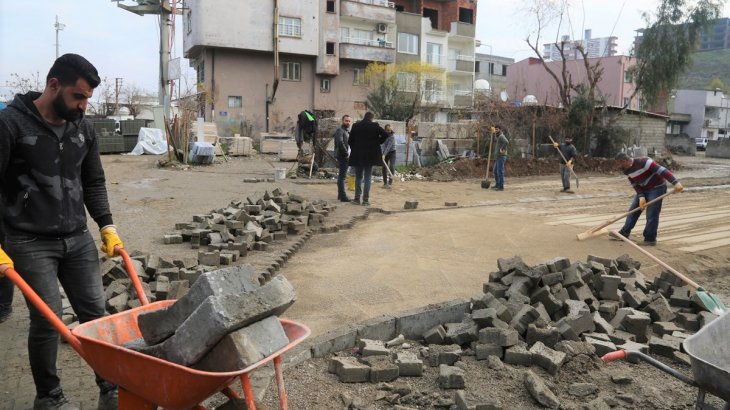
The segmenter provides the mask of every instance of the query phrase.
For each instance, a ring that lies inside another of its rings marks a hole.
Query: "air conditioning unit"
[[[380,33],[386,33],[387,31],[387,24],[383,23],[378,23],[377,28],[377,32]]]

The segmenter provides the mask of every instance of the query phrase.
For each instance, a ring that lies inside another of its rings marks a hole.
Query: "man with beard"
[[[110,257],[115,254],[115,247],[123,246],[112,220],[96,136],[93,127],[83,116],[94,89],[100,82],[96,68],[83,57],[75,54],[65,54],[55,61],[48,74],[45,91],[16,95],[9,107],[0,113],[0,192],[2,200],[0,210],[5,231],[4,249],[0,249],[0,277],[9,268],[14,268],[59,318],[62,313],[62,303],[58,282],[62,285],[70,303],[81,323],[105,316],[105,300],[96,245],[87,227],[86,210],[99,227],[102,241],[101,250]],[[76,409],[64,395],[57,372],[58,333],[33,305],[27,302],[30,314],[28,349],[30,365],[37,392],[33,409]],[[96,380],[100,390],[99,409],[117,409],[117,387],[97,376]]]
[[[571,172],[574,162],[574,160],[577,155],[577,151],[575,147],[572,143],[572,136],[565,136],[563,144],[553,143],[553,147],[562,153],[560,160],[560,172],[563,188],[562,192],[567,193],[574,193],[570,188],[570,182]]]

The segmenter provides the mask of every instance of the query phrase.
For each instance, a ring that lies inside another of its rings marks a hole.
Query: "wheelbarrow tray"
[[[79,325],[71,332],[80,340],[84,353],[83,357],[87,362],[101,377],[123,388],[132,394],[158,406],[170,409],[189,409],[230,384],[236,378],[264,364],[288,350],[308,336],[309,331],[306,327],[294,322],[279,318],[290,342],[287,346],[244,369],[231,372],[206,372],[183,366],[126,348],[121,345],[142,336],[137,323],[138,316],[142,313],[161,309],[173,304],[175,300],[166,300],[145,305]]]
[[[698,387],[730,403],[730,343],[727,339],[730,334],[730,310],[705,326],[693,335],[687,338],[683,343],[684,349],[690,357],[691,367],[694,379]]]

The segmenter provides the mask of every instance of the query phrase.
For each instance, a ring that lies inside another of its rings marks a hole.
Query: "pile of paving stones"
[[[201,275],[186,295],[167,307],[141,313],[138,318],[138,324],[142,337],[125,344],[129,348],[176,363],[201,370],[221,372],[242,369],[261,360],[287,345],[289,340],[277,316],[283,313],[295,300],[295,293],[292,285],[281,274],[264,284],[260,284],[256,274],[247,266],[236,266],[213,271]]]
[[[266,250],[273,241],[286,240],[289,235],[301,235],[309,228],[317,230],[323,227],[326,217],[335,207],[324,200],[310,201],[298,194],[284,193],[277,187],[270,194],[267,190],[262,197],[256,200],[248,198],[244,201],[233,201],[225,208],[215,210],[207,214],[194,215],[192,222],[176,223],[175,228],[177,232],[163,235],[164,244],[177,244],[189,241],[192,249],[199,249],[198,264],[209,266],[229,265],[238,259],[245,257],[250,250]]]
[[[422,334],[422,346],[405,350],[403,345],[361,338],[353,352],[340,352],[331,359],[328,370],[337,376],[341,382],[392,382],[401,377],[420,377],[423,373],[423,366],[438,367],[438,386],[441,390],[456,389],[452,402],[460,409],[475,408],[501,408],[493,399],[470,399],[465,396],[465,371],[457,364],[463,355],[473,355],[478,360],[488,360],[491,368],[505,364],[525,367],[538,366],[555,376],[564,364],[580,356],[597,357],[618,349],[632,350],[657,355],[688,364],[690,359],[682,350],[682,341],[717,316],[704,309],[694,291],[668,272],[664,272],[653,281],[647,280],[640,270],[640,263],[625,255],[615,259],[588,256],[586,262],[571,263],[567,258],[560,257],[539,265],[529,266],[519,257],[497,259],[498,271],[489,274],[489,280],[483,286],[483,294],[471,300],[471,310],[459,323],[441,323]],[[560,406],[557,397],[539,375],[529,370],[524,375],[524,385],[534,399],[544,407],[555,408]],[[591,383],[575,383],[570,394],[579,397],[590,395],[598,389]],[[393,403],[402,403],[403,396],[380,397]]]

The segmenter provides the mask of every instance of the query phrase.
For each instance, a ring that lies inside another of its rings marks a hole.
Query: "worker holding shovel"
[[[560,173],[563,187],[562,192],[567,193],[573,193],[570,186],[570,179],[575,158],[577,155],[577,151],[575,147],[572,143],[572,136],[565,136],[563,144],[559,144],[553,140],[553,147],[558,150],[561,155],[560,162]]]
[[[630,213],[627,217],[624,225],[618,233],[624,237],[628,238],[642,211],[646,208],[646,225],[643,232],[644,240],[644,245],[651,246],[656,245],[657,234],[662,204],[662,200],[657,201],[647,207],[647,203],[667,193],[666,180],[674,185],[674,192],[679,193],[683,191],[683,186],[670,170],[658,164],[649,157],[631,159],[626,153],[619,153],[615,158],[617,165],[627,177],[636,193],[629,209],[641,208],[641,211]]]

